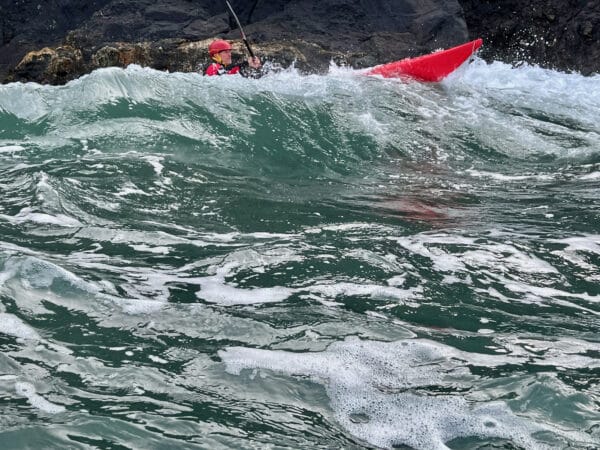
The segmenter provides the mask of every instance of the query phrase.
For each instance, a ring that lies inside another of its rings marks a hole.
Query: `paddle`
[[[256,58],[255,57],[254,53],[247,39],[243,29],[239,20],[231,5],[228,0],[224,0],[228,8],[236,22],[239,29],[240,30],[242,39],[252,59]]]

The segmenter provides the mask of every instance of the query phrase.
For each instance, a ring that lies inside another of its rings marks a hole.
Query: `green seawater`
[[[600,78],[476,61],[442,84],[430,85],[372,78],[338,67],[325,76],[305,76],[289,70],[254,79],[164,73],[138,67],[103,69],[60,87],[18,83],[0,87],[0,449],[142,449],[317,448],[488,449],[599,448],[600,439]]]

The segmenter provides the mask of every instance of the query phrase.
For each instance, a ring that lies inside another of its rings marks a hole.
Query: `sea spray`
[[[102,69],[59,87],[15,83],[0,86],[0,340],[1,444],[33,447],[107,445],[187,448],[409,446],[413,448],[503,446],[592,448],[599,445],[598,414],[600,207],[597,199],[600,180],[599,78],[477,60],[442,83],[430,85],[367,77],[351,69],[332,67],[330,74],[304,76],[291,69],[252,79],[163,72],[136,66]]]

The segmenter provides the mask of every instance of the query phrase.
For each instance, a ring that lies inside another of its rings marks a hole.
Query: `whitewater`
[[[0,448],[232,448],[591,449],[600,447],[600,77],[563,73],[526,65],[518,67],[477,59],[438,85],[365,77],[361,72],[333,66],[326,75],[304,75],[293,69],[272,71],[260,79],[163,72],[137,66],[101,69],[63,86],[14,83],[0,86]]]

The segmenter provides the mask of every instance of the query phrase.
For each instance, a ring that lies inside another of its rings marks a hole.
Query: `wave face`
[[[1,446],[87,448],[143,447],[148,448],[358,448],[592,448],[599,445],[600,293],[600,78],[476,61],[439,86],[384,80],[333,66],[326,76],[302,76],[292,70],[267,75],[260,80],[164,73],[138,67],[102,69],[59,88],[20,83],[0,86],[0,336]]]

